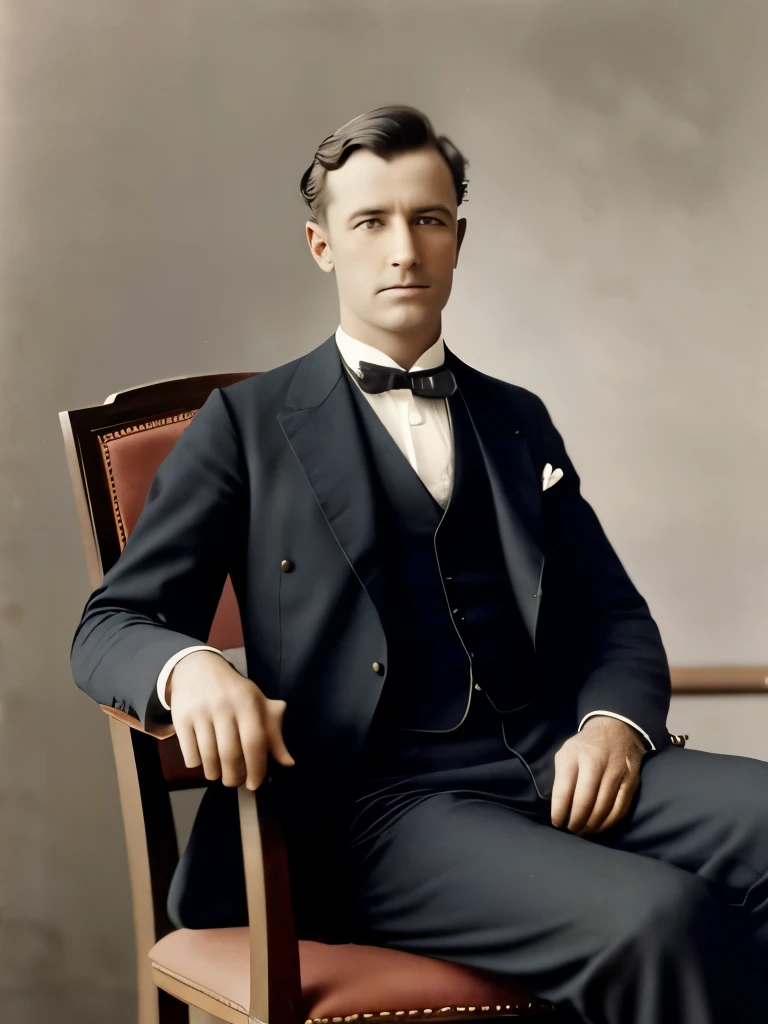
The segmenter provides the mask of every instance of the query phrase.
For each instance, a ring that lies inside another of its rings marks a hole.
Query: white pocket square
[[[551,464],[547,463],[544,468],[542,475],[543,490],[545,490],[557,483],[563,477],[563,471],[559,468],[554,470]]]

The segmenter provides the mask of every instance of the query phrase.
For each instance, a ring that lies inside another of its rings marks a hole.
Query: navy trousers
[[[644,758],[638,791],[629,814],[609,832],[582,838],[551,825],[549,800],[539,795],[527,765],[513,753],[513,737],[504,733],[504,722],[477,691],[468,718],[457,731],[440,734],[394,734],[380,746],[379,772],[362,779],[348,822],[344,854],[354,916],[353,942],[396,948],[461,963],[522,984],[556,1005],[566,1018],[591,1024],[759,1024],[768,1019],[768,762],[671,746]],[[236,817],[236,790],[220,788],[219,799],[204,804],[170,890],[169,907],[174,924],[195,928],[239,923],[245,907],[238,836],[231,827]]]
[[[355,905],[357,942],[391,947],[457,962],[517,981],[559,1006],[570,1019],[597,1024],[751,1024],[768,1019],[768,762],[671,746],[644,759],[639,788],[629,814],[609,832],[582,838],[550,824],[550,801],[539,796],[527,766],[508,749],[499,720],[485,702],[475,699],[466,732],[416,736],[397,754],[409,773],[370,780],[360,789],[347,840]]]

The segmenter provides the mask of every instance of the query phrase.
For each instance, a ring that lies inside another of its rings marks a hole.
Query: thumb
[[[288,751],[283,738],[282,731],[283,720],[287,704],[284,700],[270,700],[268,706],[266,727],[269,749],[273,756],[281,765],[288,766],[294,765],[295,761]]]

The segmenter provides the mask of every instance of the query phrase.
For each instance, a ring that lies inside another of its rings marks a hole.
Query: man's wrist
[[[580,731],[585,732],[601,732],[606,735],[624,736],[641,751],[645,752],[648,748],[642,737],[635,728],[621,720],[610,716],[597,714],[590,717],[583,725]]]
[[[578,731],[582,730],[586,723],[594,717],[605,717],[617,720],[624,723],[628,726],[639,736],[643,738],[645,751],[655,751],[656,748],[651,739],[650,735],[635,721],[621,714],[611,710],[605,709],[596,709],[587,713],[581,720]]]
[[[195,651],[189,653],[174,666],[166,682],[165,691],[165,699],[168,705],[172,707],[172,696],[174,677],[183,679],[188,675],[196,672],[200,659],[205,657],[216,658],[226,660],[222,653],[209,649],[203,649]]]

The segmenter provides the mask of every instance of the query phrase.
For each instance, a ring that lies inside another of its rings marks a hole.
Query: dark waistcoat
[[[530,702],[536,686],[536,668],[533,644],[525,628],[510,582],[501,546],[489,481],[474,429],[460,390],[448,399],[454,446],[454,485],[445,513],[420,479],[354,381],[345,373],[359,416],[360,427],[378,488],[377,509],[380,553],[386,567],[386,583],[379,611],[387,640],[388,657],[387,676],[368,740],[370,770],[376,774],[386,750],[393,750],[393,732],[407,731],[411,744],[419,733],[444,733],[458,729],[467,720],[471,702],[486,697],[497,711],[506,713]]]

